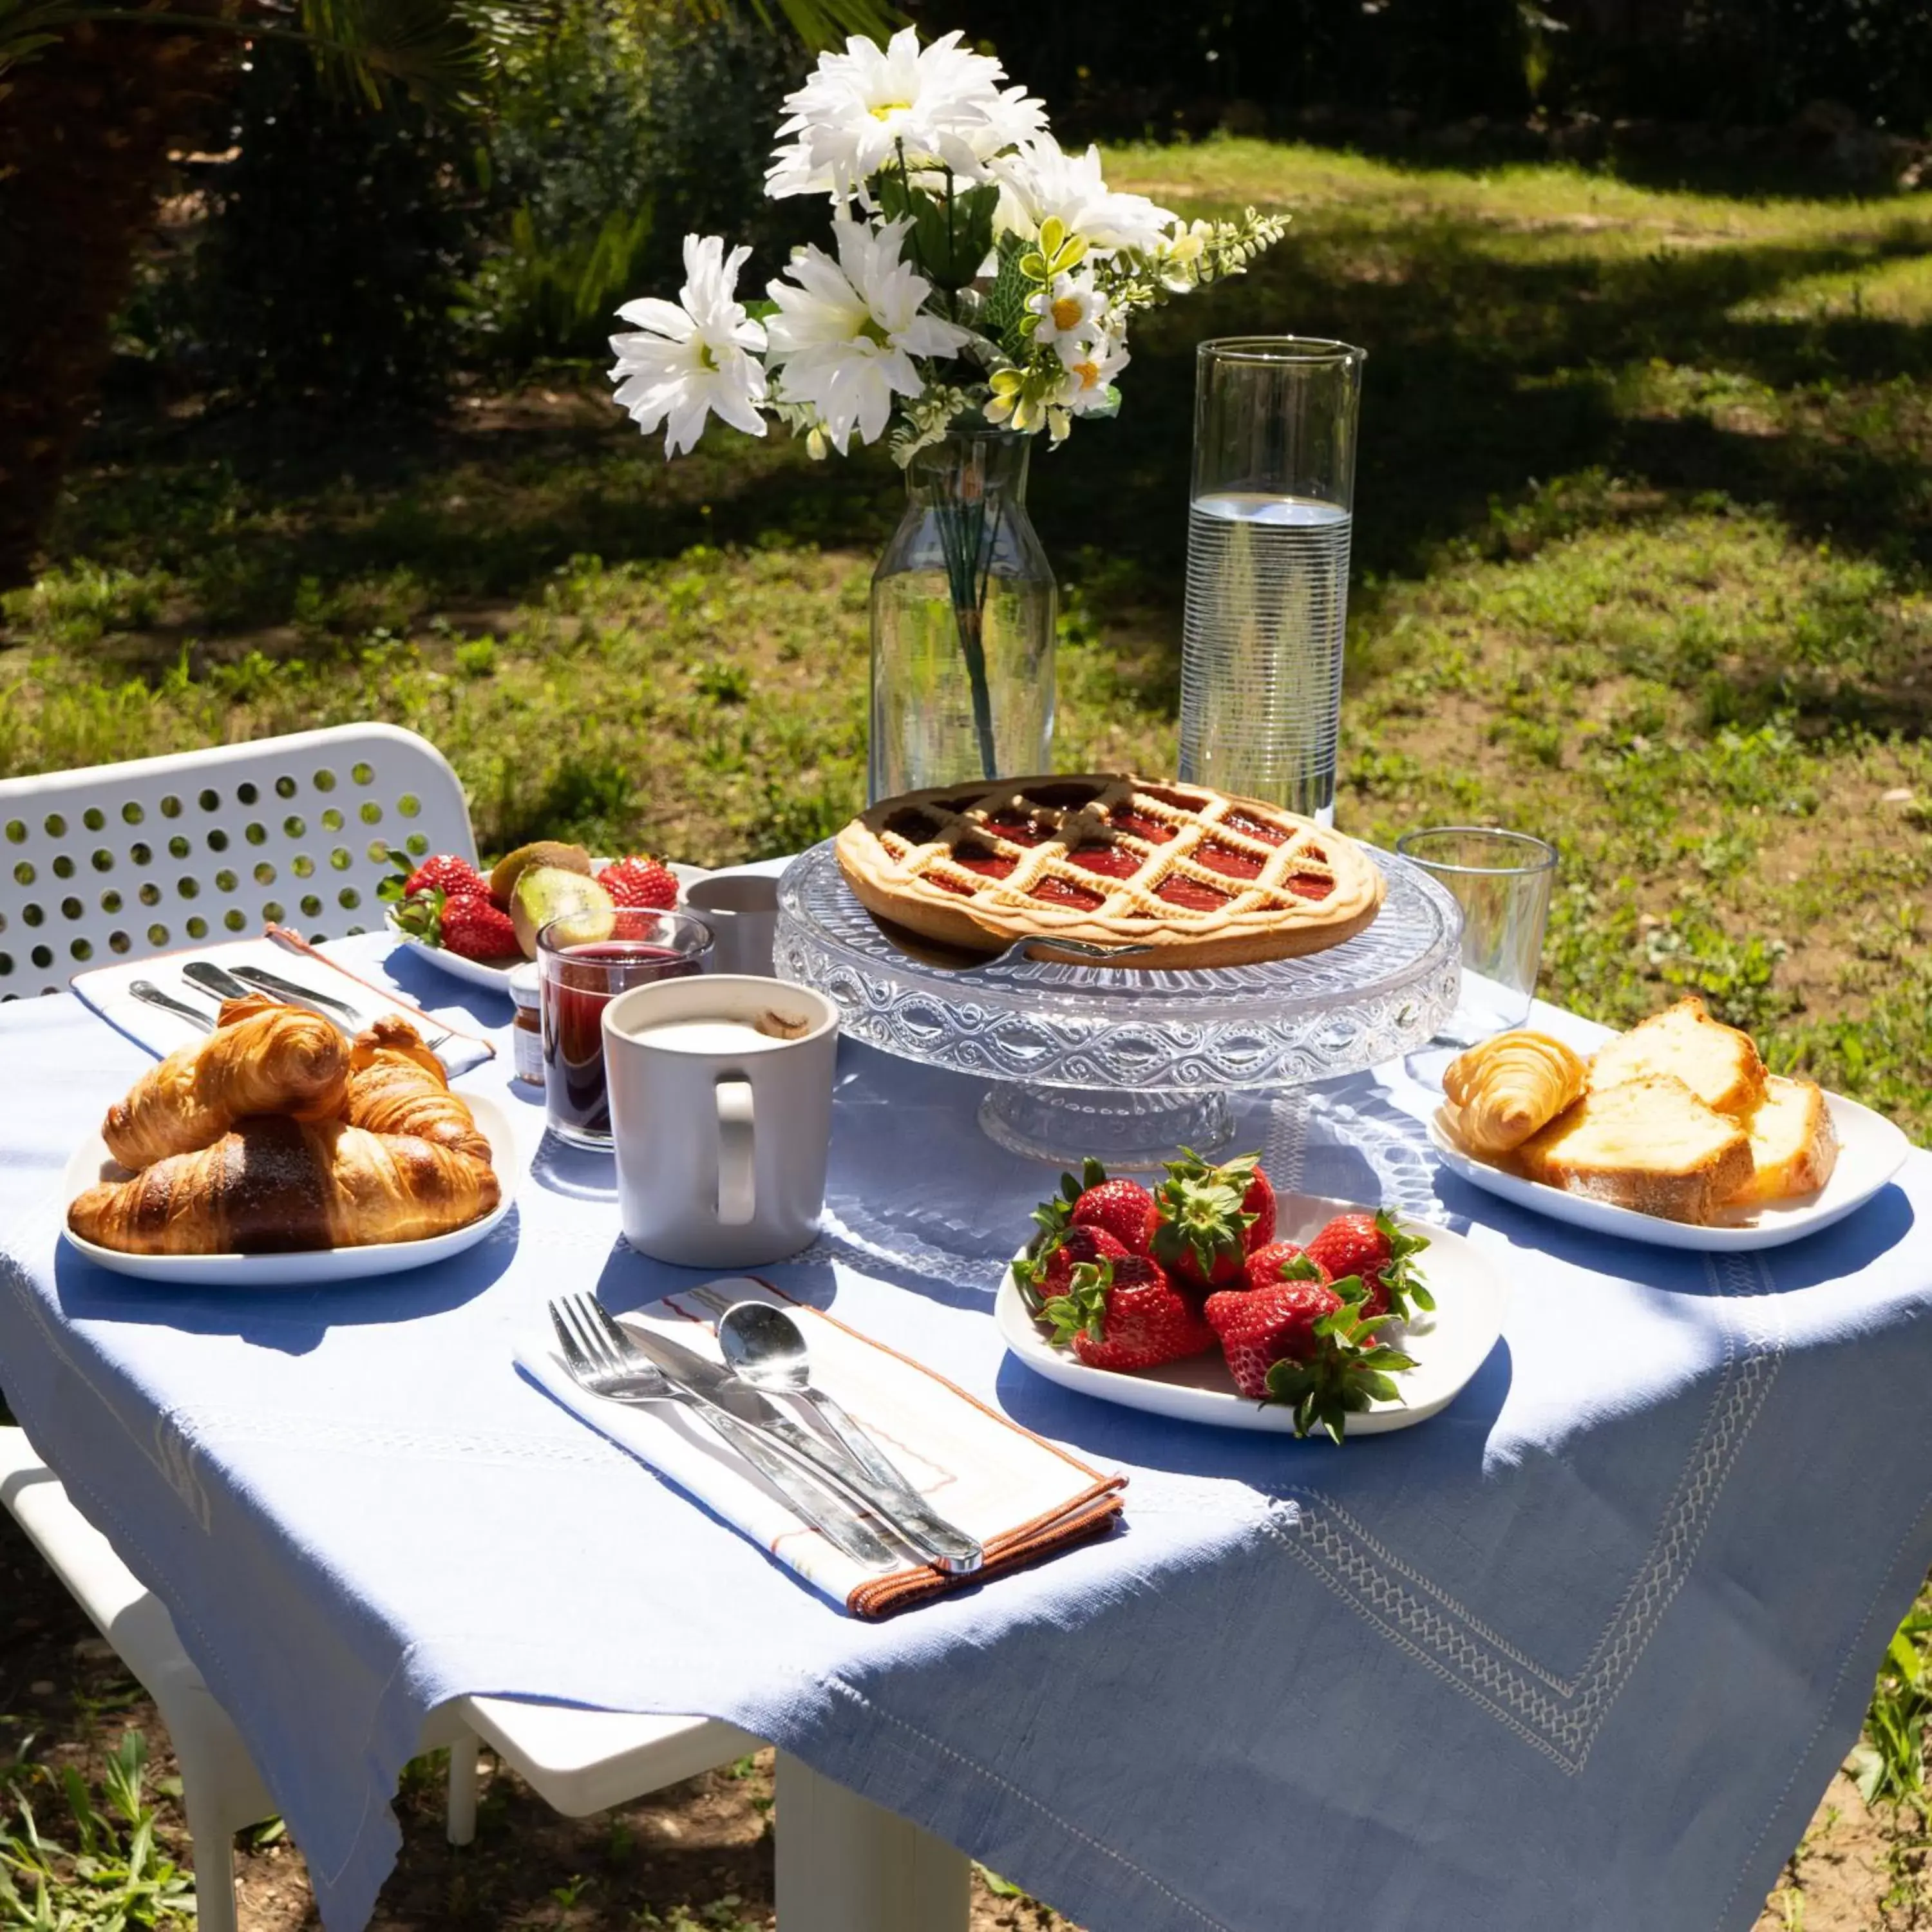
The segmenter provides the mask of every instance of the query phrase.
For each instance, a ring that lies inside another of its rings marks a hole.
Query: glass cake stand
[[[992,1139],[1021,1154],[1067,1163],[1090,1153],[1113,1167],[1154,1167],[1181,1145],[1207,1154],[1232,1137],[1229,1090],[1308,1084],[1399,1058],[1427,1040],[1456,1007],[1459,981],[1460,908],[1444,886],[1395,855],[1374,854],[1389,887],[1376,922],[1345,944],[1304,958],[1197,971],[1145,971],[1020,960],[976,964],[908,935],[896,943],[849,890],[828,840],[800,856],[782,877],[773,967],[778,977],[818,989],[839,1008],[844,1034],[894,1054],[990,1081],[978,1118]]]

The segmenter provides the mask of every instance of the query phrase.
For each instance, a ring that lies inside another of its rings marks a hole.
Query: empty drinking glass
[[[1280,336],[1206,340],[1198,348],[1182,676],[1180,771],[1182,779],[1262,799],[1328,824],[1333,822],[1359,394],[1364,352],[1337,341]]]
[[[1455,897],[1463,911],[1461,992],[1456,1010],[1436,1037],[1443,1043],[1464,1047],[1526,1022],[1532,1009],[1558,856],[1549,844],[1528,835],[1493,828],[1448,826],[1418,830],[1398,838],[1396,850],[1438,880]]]

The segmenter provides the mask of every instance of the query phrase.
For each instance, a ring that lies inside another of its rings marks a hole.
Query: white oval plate
[[[1788,1244],[1840,1221],[1870,1201],[1894,1178],[1912,1146],[1903,1132],[1885,1118],[1844,1096],[1827,1093],[1826,1102],[1840,1144],[1838,1162],[1825,1187],[1789,1202],[1764,1206],[1735,1221],[1706,1226],[1681,1222],[1601,1202],[1526,1179],[1479,1161],[1454,1145],[1436,1118],[1428,1124],[1431,1142],[1445,1166],[1462,1179],[1504,1200],[1579,1227],[1657,1246],[1700,1252],[1750,1251]]]
[[[1348,1435],[1370,1435],[1414,1426],[1440,1413],[1472,1379],[1499,1338],[1510,1292],[1488,1258],[1467,1239],[1444,1228],[1402,1218],[1397,1225],[1430,1240],[1417,1264],[1438,1304],[1433,1315],[1420,1315],[1410,1328],[1382,1331],[1418,1364],[1396,1378],[1405,1393],[1402,1404],[1378,1402],[1348,1419]],[[1286,1405],[1256,1403],[1236,1391],[1218,1351],[1136,1374],[1095,1369],[1052,1345],[1032,1319],[1009,1266],[998,1288],[994,1313],[1001,1335],[1014,1357],[1046,1378],[1096,1399],[1163,1416],[1227,1428],[1293,1433],[1293,1411]],[[1337,1214],[1360,1210],[1360,1204],[1293,1194],[1277,1198],[1276,1239],[1306,1240]]]
[[[412,948],[430,964],[458,979],[509,996],[509,975],[516,968],[493,965],[462,957],[405,932],[396,924],[393,906],[386,908],[386,926],[393,938]],[[679,905],[685,903],[685,895],[692,884],[709,875],[709,868],[675,863],[668,867],[680,883]],[[592,862],[599,867],[610,862],[599,859]]]
[[[466,1094],[462,1096],[491,1148],[492,1165],[499,1180],[500,1202],[490,1214],[451,1232],[412,1241],[278,1253],[143,1256],[112,1250],[82,1240],[64,1226],[63,1238],[76,1251],[104,1268],[162,1285],[259,1288],[295,1288],[372,1276],[422,1267],[460,1252],[484,1240],[504,1219],[512,1204],[522,1164],[514,1131],[507,1113],[493,1100]],[[102,1178],[122,1176],[98,1134],[76,1150],[66,1168],[66,1198],[69,1202]]]

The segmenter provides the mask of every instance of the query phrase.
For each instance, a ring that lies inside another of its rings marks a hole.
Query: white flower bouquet
[[[713,236],[687,236],[680,301],[641,298],[618,310],[634,332],[614,337],[615,399],[646,433],[665,426],[667,456],[694,447],[712,414],[752,435],[765,434],[767,412],[805,436],[814,457],[886,434],[901,465],[956,428],[990,426],[1062,440],[1076,417],[1114,413],[1130,319],[1138,311],[1240,271],[1285,230],[1286,218],[1249,211],[1238,220],[1189,223],[1142,196],[1108,190],[1095,150],[1067,155],[1048,131],[1041,104],[1006,80],[996,60],[962,49],[956,32],[922,49],[909,27],[884,46],[854,36],[789,97],[766,188],[772,198],[822,194],[831,201],[832,250],[802,246],[761,302],[740,301],[736,283],[750,251]]]

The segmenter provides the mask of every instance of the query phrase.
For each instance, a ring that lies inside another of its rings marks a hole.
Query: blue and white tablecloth
[[[63,1163],[142,1058],[70,998],[0,1010],[8,1099],[0,1111],[0,1386],[79,1503],[172,1610],[188,1650],[241,1728],[302,1850],[332,1932],[364,1924],[398,1843],[388,1801],[429,1708],[465,1693],[724,1718],[940,1834],[1099,1932],[1258,1932],[1334,1922],[1358,1932],[1723,1932],[1748,1925],[1857,1727],[1881,1648],[1932,1557],[1932,1251],[1915,1220],[1932,1204],[1932,1160],[1916,1154],[1895,1186],[1844,1225],[1789,1249],[1721,1261],[1604,1240],[1511,1209],[1435,1172],[1416,1123],[1426,1102],[1396,1070],[1249,1109],[1240,1144],[1264,1145],[1279,1183],[1462,1219],[1515,1283],[1505,1340],[1459,1402],[1428,1426],[1333,1448],[1158,1420],[1052,1388],[1006,1360],[988,1312],[1000,1268],[1048,1177],[981,1137],[974,1086],[848,1046],[842,1056],[826,1236],[778,1278],[1090,1460],[1131,1472],[1124,1528],[1032,1570],[874,1626],[848,1618],[517,1376],[509,1347],[550,1294],[580,1286],[633,1306],[689,1277],[634,1256],[619,1242],[608,1163],[539,1142],[538,1108],[518,1098],[535,1165],[503,1228],[467,1257],[412,1276],[278,1295],[166,1292],[95,1270],[57,1244]],[[448,1005],[451,984],[403,955],[388,964],[416,999]],[[465,1083],[505,1090],[508,1052]],[[344,944],[362,968],[381,958],[374,939]]]

